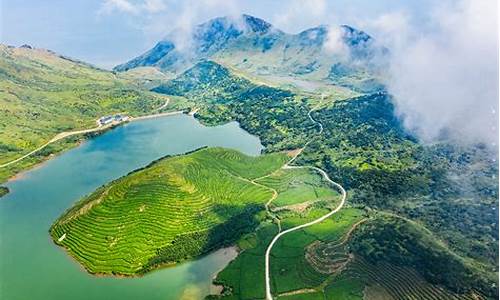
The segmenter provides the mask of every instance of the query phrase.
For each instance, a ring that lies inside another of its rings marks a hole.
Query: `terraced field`
[[[50,233],[55,242],[63,247],[91,273],[106,274],[134,275],[167,263],[172,263],[202,254],[235,240],[243,233],[254,229],[258,223],[254,216],[273,195],[272,190],[248,181],[270,173],[281,167],[288,158],[283,154],[272,154],[255,157],[246,156],[236,151],[219,148],[206,148],[182,156],[168,157],[157,161],[145,168],[135,171],[100,188],[80,201],[60,218],[51,228]]]
[[[322,290],[316,288],[322,284],[331,276],[317,271],[306,259],[307,246],[317,240],[326,242],[340,240],[352,225],[364,217],[364,213],[357,209],[344,209],[329,219],[305,229],[297,231],[285,236],[276,243],[272,251],[271,270],[272,290],[280,294],[279,299],[317,299],[314,291],[303,294],[292,295],[297,291],[313,289],[322,295]],[[221,272],[216,279],[216,283],[226,286],[226,293],[222,299],[265,299],[264,276],[264,256],[267,246],[277,231],[277,227],[266,222],[257,232],[246,236],[238,243],[243,252]],[[324,214],[324,209],[310,209],[307,216],[288,216],[282,220],[284,226],[289,227],[304,223],[315,218],[319,215]]]
[[[393,300],[401,299],[422,300],[459,300],[488,299],[478,293],[456,294],[441,286],[427,282],[415,269],[393,265],[386,262],[370,263],[350,253],[347,242],[354,229],[370,218],[363,211],[355,208],[346,208],[330,219],[310,227],[285,236],[277,242],[271,253],[272,257],[271,270],[272,290],[278,299],[304,299]],[[274,224],[265,223],[256,233],[248,234],[237,243],[243,252],[219,274],[215,282],[226,287],[221,299],[264,299],[263,273],[264,267],[263,258],[266,247],[278,229]],[[307,221],[322,213],[320,209],[314,208],[306,215],[289,215],[281,220],[284,227],[290,227]]]
[[[476,292],[459,295],[448,290],[438,285],[432,284],[424,280],[420,274],[415,270],[411,268],[395,266],[385,262],[381,262],[376,265],[367,262],[360,258],[356,257],[350,264],[346,271],[339,276],[325,289],[325,293],[328,299],[334,299],[344,290],[346,286],[356,287],[359,298],[352,297],[352,299],[385,299],[389,300],[404,299],[435,300],[460,300],[485,299],[485,297]],[[360,292],[364,289],[365,298],[362,297],[363,293]]]
[[[321,175],[310,169],[282,169],[267,177],[258,180],[257,182],[275,189],[277,190],[278,194],[277,198],[273,200],[270,209],[289,206],[300,204],[312,204],[321,201],[330,202],[339,195],[335,190],[328,186],[328,184]]]

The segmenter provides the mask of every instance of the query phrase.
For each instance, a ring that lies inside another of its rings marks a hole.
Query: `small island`
[[[9,189],[8,188],[4,186],[0,186],[0,198],[4,196],[9,193]]]

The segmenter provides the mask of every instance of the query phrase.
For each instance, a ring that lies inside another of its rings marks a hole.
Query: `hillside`
[[[366,258],[366,252],[373,248],[365,246],[373,240],[366,228],[383,228],[383,224],[387,225],[386,217],[355,208],[345,208],[338,214],[320,224],[293,233],[281,239],[271,253],[273,260],[271,274],[273,290],[277,299],[347,299],[352,300],[375,299],[393,300],[400,299],[415,299],[430,300],[434,299],[457,300],[487,299],[481,293],[459,288],[458,292],[429,280],[430,273],[424,277],[416,270],[422,270],[422,264],[432,263],[431,268],[440,268],[445,274],[449,270],[442,265],[449,263],[458,269],[467,269],[463,262],[447,250],[436,244],[435,238],[416,226],[409,224],[399,225],[397,232],[401,234],[402,226],[407,233],[404,241],[384,237],[379,239],[387,242],[387,247],[393,245],[392,249],[397,249],[401,242],[406,246],[405,250],[412,251],[407,245],[415,243],[414,249],[422,252],[420,265],[403,266],[385,261],[383,256],[388,250],[376,249],[370,254],[374,256],[378,254],[383,257]],[[215,283],[225,286],[221,296],[214,296],[208,299],[264,299],[264,254],[268,243],[277,231],[277,227],[268,223],[258,228],[256,232],[245,235],[238,242],[238,246],[243,250],[241,254],[216,276]],[[283,225],[290,226],[303,223],[315,217],[317,210],[311,209],[308,214],[294,214],[289,212],[280,216]],[[467,281],[480,278],[476,273],[469,277],[455,278],[453,284],[471,285]],[[393,227],[387,226],[386,231]]]
[[[467,268],[456,268],[434,280],[441,284],[447,284],[456,291],[456,278],[465,290],[477,289],[493,298],[497,289],[490,289],[487,285],[496,285],[495,275],[498,264],[498,254],[492,249],[498,249],[498,221],[495,209],[498,205],[498,169],[489,158],[491,154],[486,148],[480,145],[464,147],[444,142],[432,145],[423,145],[403,128],[400,120],[395,117],[391,96],[385,93],[376,93],[345,99],[293,92],[256,84],[213,62],[201,62],[169,82],[157,87],[155,91],[188,97],[200,109],[195,116],[203,122],[216,124],[237,120],[245,130],[260,137],[269,152],[303,147],[306,141],[311,141],[298,157],[296,163],[302,165],[315,165],[326,171],[332,179],[349,189],[351,204],[371,210],[391,212],[413,220],[431,230],[436,239],[443,240],[447,251],[451,251],[467,262]],[[381,252],[389,263],[397,266],[415,268],[409,262],[422,260],[418,253],[386,255]],[[318,135],[317,128],[308,116],[309,110],[312,117],[323,125],[322,135]],[[393,243],[404,243],[405,235],[394,236]],[[425,276],[429,269],[420,269],[421,276]],[[398,255],[402,256],[409,255],[411,259],[397,259]],[[475,277],[478,281],[464,280],[469,276]],[[372,247],[384,248],[373,241]],[[389,221],[385,226],[392,227],[397,226]],[[435,248],[436,253],[441,253],[443,249]]]
[[[243,129],[259,136],[267,151],[292,149],[302,146],[305,142],[306,132],[315,132],[316,130],[311,121],[307,116],[307,99],[301,95],[297,95],[287,90],[257,84],[235,74],[226,68],[212,61],[202,61],[174,79],[153,89],[153,91],[170,95],[182,96],[188,99],[199,109],[196,115],[201,122],[211,125],[222,124],[232,120],[238,121]]]
[[[97,118],[108,114],[122,112],[132,115],[146,114],[165,103],[166,97],[141,90],[132,78],[117,78],[113,73],[96,68],[84,63],[66,58],[47,50],[25,47],[15,48],[0,44],[0,164],[8,162],[25,154],[45,143],[61,132],[95,127]],[[51,154],[70,147],[76,143],[77,139],[71,138],[51,145],[32,157],[0,170],[0,182],[35,164]]]
[[[255,215],[264,208],[264,204],[273,197],[273,190],[264,186],[253,183],[251,180],[272,172],[281,167],[287,159],[286,155],[276,154],[254,157],[246,156],[236,151],[217,148],[209,148],[195,151],[189,154],[161,159],[142,169],[137,170],[100,188],[80,201],[62,216],[52,227],[50,232],[55,242],[63,247],[91,273],[106,274],[134,275],[143,273],[165,263],[173,263],[197,256],[230,244],[244,233],[252,231],[258,224]]]
[[[321,26],[305,30],[297,34],[288,34],[276,28],[264,20],[248,15],[243,15],[238,18],[223,17],[215,18],[197,26],[192,32],[189,45],[176,46],[175,30],[147,52],[130,61],[115,67],[115,71],[124,71],[143,66],[154,66],[169,74],[180,74],[201,60],[210,59],[252,74],[266,77],[268,81],[294,83],[296,79],[317,82],[325,82],[363,92],[379,90],[383,88],[377,81],[388,53],[387,49],[378,45],[370,35],[346,25],[336,28]]]

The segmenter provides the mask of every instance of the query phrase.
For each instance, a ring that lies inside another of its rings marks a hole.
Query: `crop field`
[[[358,300],[367,299],[376,300],[417,299],[430,300],[446,299],[454,300],[485,299],[480,293],[459,295],[452,292],[443,287],[429,283],[412,268],[397,266],[384,262],[374,265],[350,253],[347,241],[352,229],[367,220],[365,212],[354,208],[347,208],[321,223],[285,236],[276,243],[271,253],[271,276],[272,292],[280,299],[337,299]],[[273,225],[268,224],[259,228],[256,233],[250,234],[241,239],[238,244],[242,250],[241,254],[222,271],[214,282],[226,286],[222,299],[264,299],[264,255],[267,245],[278,229]],[[282,221],[289,227],[304,223],[322,213],[319,209],[314,209],[306,216],[288,217]]]
[[[352,225],[364,217],[363,211],[356,209],[345,209],[321,223],[286,235],[276,243],[271,253],[271,277],[273,294],[285,294],[279,299],[318,299],[318,293],[322,294],[321,288],[315,293],[307,293],[309,298],[304,298],[306,294],[296,295],[285,295],[301,289],[315,289],[323,284],[331,275],[318,272],[306,259],[306,254],[308,246],[317,240],[326,242],[340,240]],[[222,299],[260,299],[264,299],[264,254],[268,244],[277,231],[275,225],[267,224],[258,229],[256,233],[248,235],[241,239],[238,243],[243,252],[219,274],[214,282],[224,285],[229,292]],[[312,210],[308,216],[285,219],[287,226],[302,224],[314,218],[316,214],[324,213],[324,211]]]
[[[312,169],[282,169],[269,176],[258,180],[259,183],[275,189],[278,193],[278,197],[272,201],[272,208],[280,207],[303,203],[309,202],[310,203],[321,201],[326,201],[331,202],[339,195],[334,189],[330,188],[322,176]]]
[[[469,293],[461,295],[454,293],[440,286],[429,283],[415,270],[411,268],[396,266],[385,262],[381,262],[376,265],[370,263],[360,258],[356,257],[349,265],[349,267],[325,289],[326,299],[333,299],[348,288],[345,287],[352,287],[351,291],[358,290],[357,294],[362,297],[355,298],[356,293],[352,293],[352,299],[363,299],[361,291],[364,284],[366,286],[365,297],[368,299],[381,299],[394,300],[398,299],[447,300],[459,300],[485,299],[482,295]]]
[[[283,154],[272,154],[255,157],[246,156],[236,151],[219,148],[206,148],[185,155],[165,158],[101,187],[80,201],[63,215],[52,227],[50,232],[55,242],[63,247],[91,273],[130,275],[141,273],[166,263],[173,263],[205,253],[237,239],[243,233],[253,230],[258,223],[254,216],[273,195],[272,190],[255,184],[249,180],[271,173],[282,166],[288,158]]]

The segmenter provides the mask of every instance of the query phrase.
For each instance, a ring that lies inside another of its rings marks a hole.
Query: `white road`
[[[266,291],[266,299],[271,300],[273,299],[271,292],[270,281],[270,254],[273,246],[282,236],[291,232],[311,226],[321,222],[328,218],[339,211],[344,205],[346,200],[347,194],[344,188],[339,184],[331,180],[328,176],[325,171],[316,167],[304,166],[306,167],[292,166],[286,166],[286,168],[310,168],[315,170],[319,172],[329,183],[333,185],[340,190],[341,194],[341,200],[338,206],[333,210],[319,218],[310,222],[303,224],[297,226],[286,230],[281,232],[275,236],[271,242],[266,250],[265,257],[265,269]]]
[[[344,205],[346,200],[347,194],[344,188],[339,184],[331,180],[325,171],[321,169],[314,166],[290,166],[290,163],[294,161],[301,152],[311,141],[311,140],[305,144],[304,148],[295,155],[283,168],[287,169],[300,168],[308,168],[313,169],[320,173],[326,181],[338,189],[341,193],[341,200],[338,206],[333,210],[319,218],[307,223],[293,227],[281,232],[281,230],[273,239],[266,250],[265,257],[265,273],[266,299],[271,300],[273,299],[271,291],[270,274],[270,255],[273,245],[283,236],[291,232],[311,226],[319,223],[323,221],[339,211]],[[323,132],[323,125],[319,122],[313,119],[311,114],[313,110],[312,108],[308,113],[308,116],[310,120],[318,125],[320,130],[319,129],[318,135]]]

